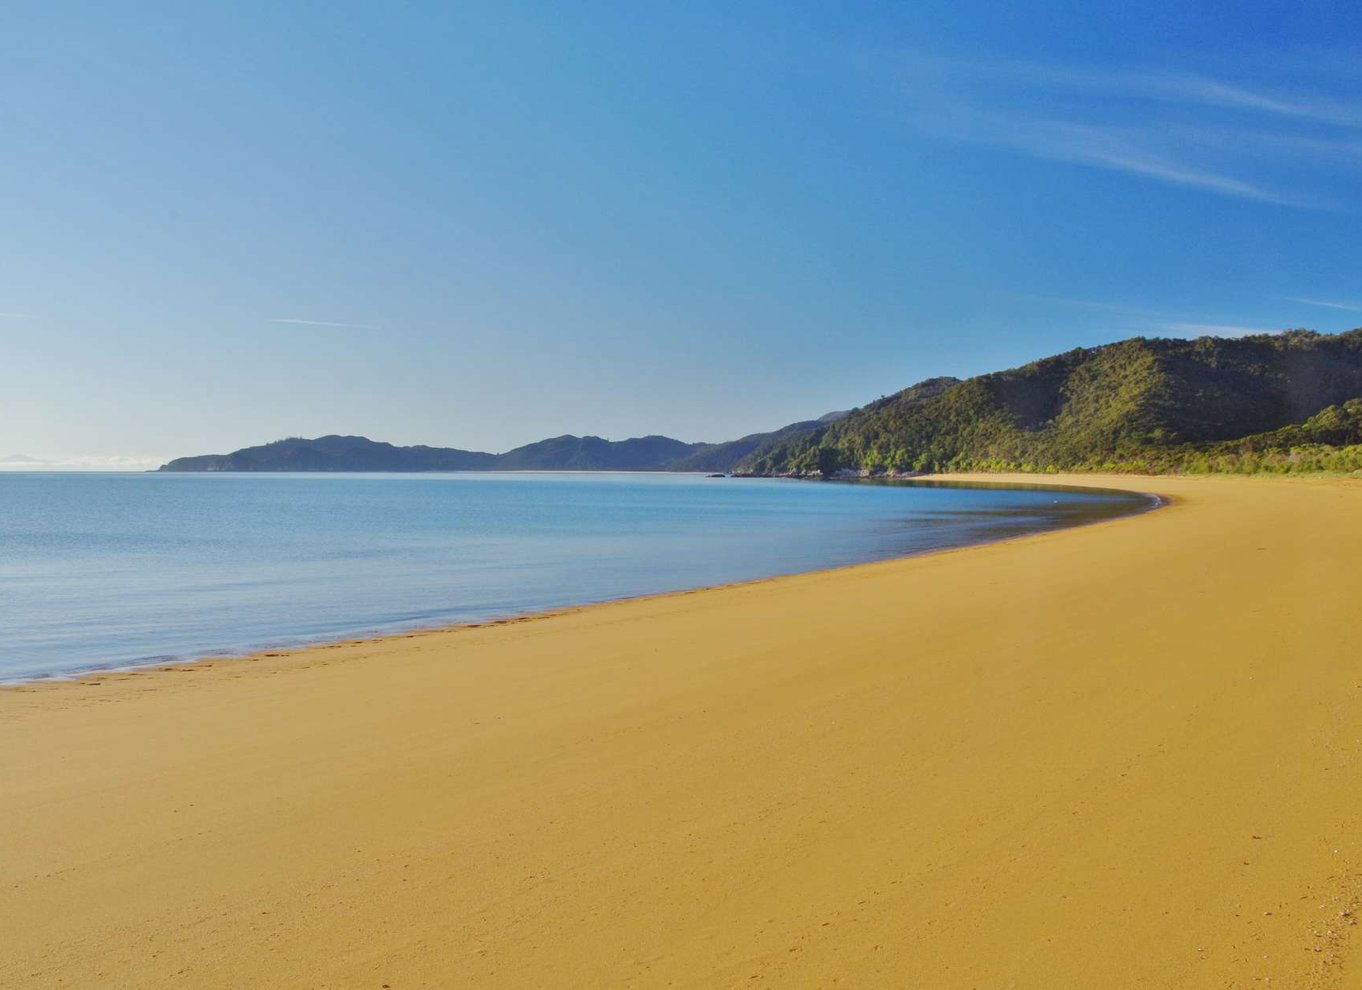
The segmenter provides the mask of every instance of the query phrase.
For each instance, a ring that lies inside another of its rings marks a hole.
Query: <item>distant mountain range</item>
[[[367,472],[371,471],[410,472],[487,470],[676,471],[729,472],[751,453],[768,450],[772,444],[810,434],[847,413],[830,413],[819,419],[797,423],[769,433],[754,434],[726,444],[690,443],[655,435],[618,441],[591,436],[566,435],[535,442],[501,454],[425,446],[400,447],[358,436],[326,436],[314,439],[290,438],[219,455],[202,455],[174,459],[158,470],[170,472]]]
[[[1333,336],[1298,330],[1230,339],[1205,337],[1194,340],[1134,338],[1098,347],[1073,350],[1014,369],[965,379],[933,378],[858,408],[721,443],[688,443],[656,435],[620,441],[565,435],[496,454],[449,448],[399,447],[358,437],[291,438],[226,454],[179,458],[159,468],[163,471],[369,471],[590,470],[689,471],[769,475],[902,474],[946,470],[1008,470],[1253,471],[1362,470],[1362,328]]]

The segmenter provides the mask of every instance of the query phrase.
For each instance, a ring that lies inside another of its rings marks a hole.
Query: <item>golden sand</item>
[[[974,549],[713,590],[607,605],[526,621],[0,691],[0,987],[554,987],[1293,988],[1362,985],[1362,841],[1362,483],[1281,480],[1099,478],[1099,484],[1169,492],[1179,503],[1151,514]]]

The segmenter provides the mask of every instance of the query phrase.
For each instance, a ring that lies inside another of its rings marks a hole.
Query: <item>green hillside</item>
[[[736,469],[749,474],[829,474],[846,470],[871,473],[949,470],[1354,470],[1362,467],[1362,453],[1348,448],[1361,443],[1362,331],[1332,335],[1298,331],[1231,339],[1205,337],[1194,340],[1136,338],[1050,357],[1019,368],[959,381],[936,379],[876,401],[836,423],[746,457]]]

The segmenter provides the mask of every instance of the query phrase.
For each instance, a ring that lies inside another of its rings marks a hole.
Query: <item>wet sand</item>
[[[522,621],[0,691],[0,986],[600,987],[1345,987],[1362,980],[1355,923],[1362,893],[1362,482],[1283,479],[1122,479],[1103,476],[1064,481],[1168,493],[1176,504],[1142,516],[930,556],[583,609]]]

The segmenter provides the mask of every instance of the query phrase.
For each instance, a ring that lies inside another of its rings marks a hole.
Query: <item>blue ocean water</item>
[[[956,546],[1136,511],[1150,504],[1144,497],[1121,493],[960,487],[915,483],[868,484],[641,474],[483,473],[401,475],[117,474],[0,473],[0,680],[31,679],[396,630],[493,618],[603,600],[778,575]]]

